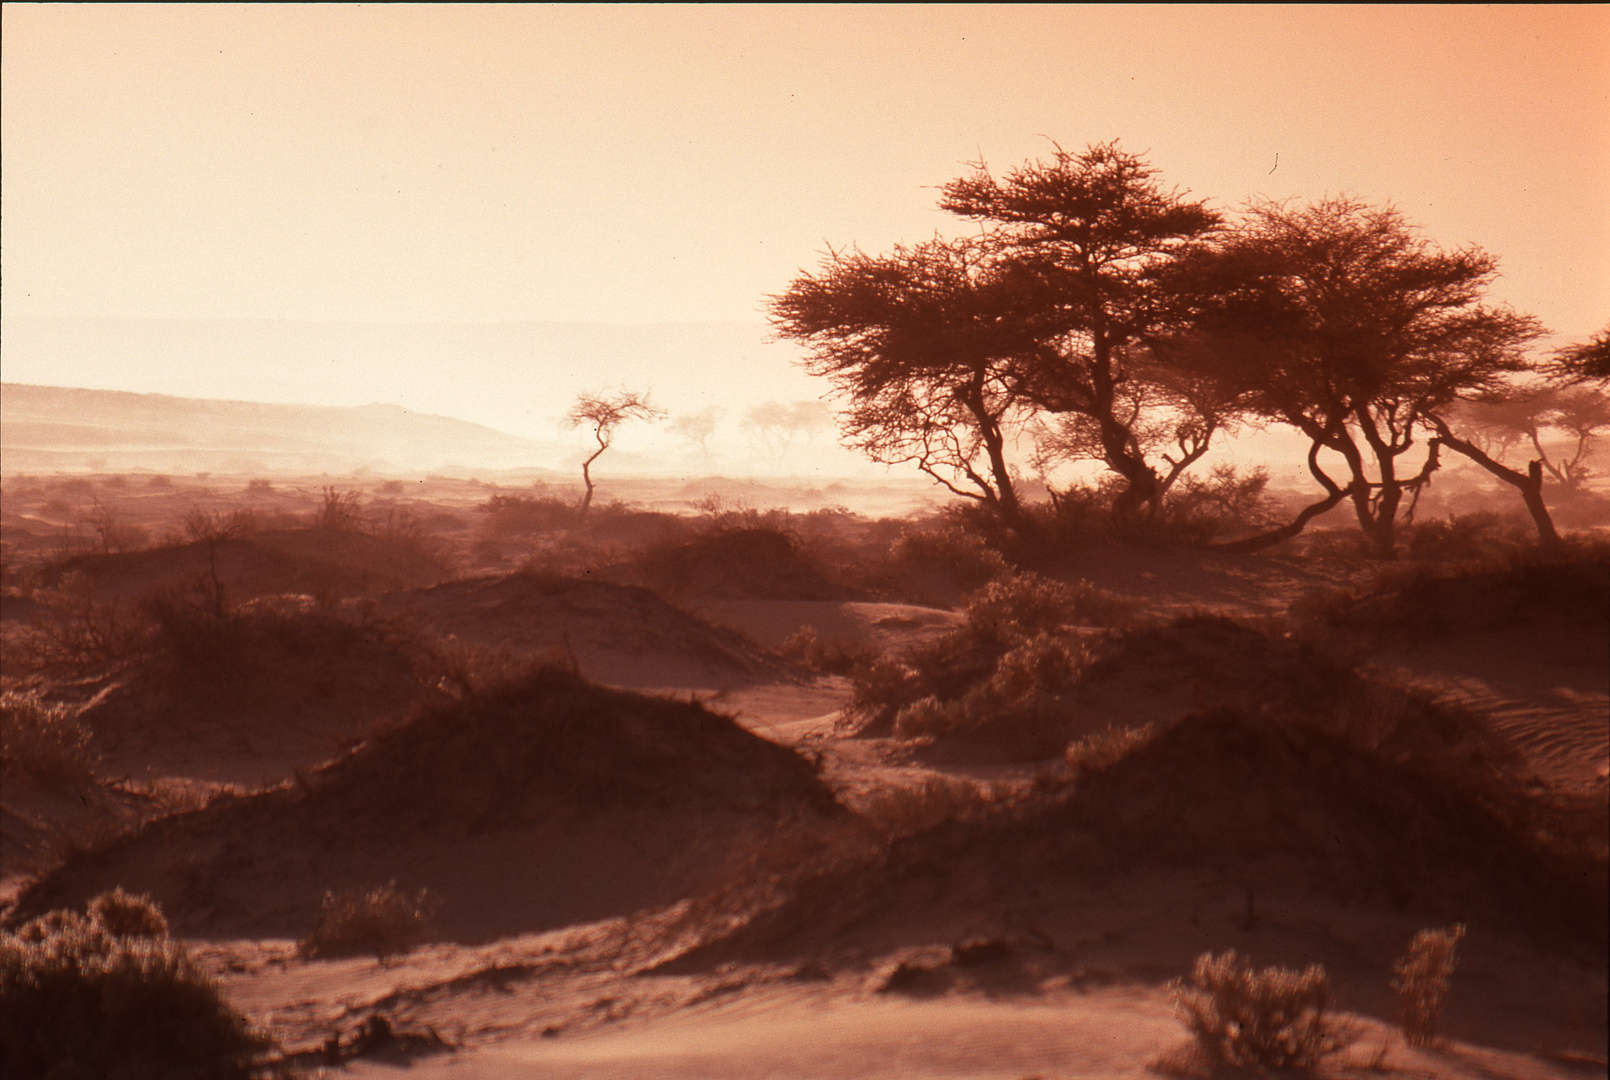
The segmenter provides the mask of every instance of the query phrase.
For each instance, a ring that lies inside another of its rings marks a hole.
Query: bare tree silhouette
[[[580,395],[565,418],[571,427],[591,426],[598,447],[582,462],[582,474],[586,491],[580,508],[582,514],[586,514],[594,497],[595,486],[589,468],[611,445],[616,429],[629,419],[651,420],[664,417],[667,413],[649,403],[647,394],[623,390],[613,395]]]

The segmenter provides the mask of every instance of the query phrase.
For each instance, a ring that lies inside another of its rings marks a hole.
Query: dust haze
[[[5,298],[0,433],[0,1069],[9,1077],[1179,1077],[1565,1078],[1605,1073],[1610,849],[1610,301],[1604,205],[1610,22],[1601,9],[378,8],[350,5],[186,9],[5,6]]]

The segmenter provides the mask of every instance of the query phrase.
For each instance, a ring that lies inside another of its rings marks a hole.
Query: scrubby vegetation
[[[1396,992],[1405,1039],[1411,1046],[1425,1046],[1434,1042],[1455,965],[1455,955],[1458,943],[1465,935],[1465,925],[1457,924],[1444,929],[1426,929],[1417,933],[1393,969],[1392,989]]]
[[[185,949],[168,936],[164,916],[148,899],[117,892],[95,897],[86,915],[57,910],[0,933],[0,1069],[7,1077],[102,1078],[109,1080],[245,1080],[264,1042],[197,969]]]
[[[1199,957],[1189,979],[1175,983],[1176,1000],[1199,1053],[1211,1069],[1227,1067],[1266,1067],[1305,1070],[1313,1068],[1349,1044],[1347,1034],[1330,1010],[1330,986],[1324,967],[1313,964],[1300,972],[1278,967],[1255,968],[1233,950],[1220,955],[1206,954]]]
[[[1041,758],[1057,753],[1069,740],[1068,696],[1089,658],[1089,648],[1076,627],[1111,625],[1125,617],[1129,609],[1121,600],[1084,582],[1073,586],[1026,572],[990,582],[969,597],[965,625],[904,661],[881,657],[856,669],[851,712],[863,733],[932,740],[940,744],[968,746],[1017,759]]]
[[[301,943],[302,950],[309,956],[328,958],[370,953],[382,962],[425,941],[430,934],[430,913],[433,905],[426,889],[409,894],[392,883],[360,890],[329,891],[324,894],[317,920],[311,932]]]
[[[90,733],[73,710],[62,705],[43,702],[36,696],[15,692],[0,693],[0,767],[6,774],[27,776],[55,783],[81,783],[91,779],[94,759],[89,746]]]

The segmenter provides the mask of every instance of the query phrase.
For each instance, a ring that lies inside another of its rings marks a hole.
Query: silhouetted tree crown
[[[1555,352],[1550,368],[1551,374],[1570,382],[1596,381],[1601,383],[1610,382],[1610,326],[1592,336],[1588,341],[1562,348]]]
[[[1347,490],[1363,529],[1383,557],[1394,551],[1396,519],[1404,496],[1415,496],[1437,466],[1435,444],[1418,470],[1404,475],[1399,460],[1431,425],[1429,418],[1455,401],[1501,391],[1507,376],[1528,368],[1523,348],[1541,332],[1537,320],[1480,303],[1496,271],[1496,260],[1476,247],[1445,251],[1421,237],[1396,211],[1345,198],[1328,198],[1303,208],[1269,201],[1250,206],[1243,224],[1211,251],[1196,255],[1181,271],[1175,284],[1194,307],[1192,343],[1213,340],[1231,379],[1248,388],[1247,402],[1259,414],[1297,427],[1320,449],[1341,455],[1349,474],[1344,484],[1331,479],[1311,453],[1310,468],[1327,491]]]
[[[1217,213],[1162,186],[1143,160],[1110,144],[1032,162],[998,179],[983,166],[945,186],[941,207],[985,225],[979,237],[898,247],[885,257],[833,250],[816,274],[802,274],[770,307],[779,333],[808,345],[807,370],[832,378],[850,403],[843,425],[850,442],[880,461],[912,461],[958,493],[1016,512],[1017,500],[1004,450],[1013,422],[1046,412],[1066,419],[1060,438],[1047,441],[1047,452],[1098,457],[1124,479],[1119,509],[1157,508],[1168,484],[1206,449],[1209,436],[1224,422],[1225,395],[1207,391],[1201,377],[1169,379],[1141,346],[1145,335],[1175,317],[1176,306],[1159,286],[1160,269],[1220,226]],[[1173,438],[1180,448],[1163,477],[1147,461],[1153,446]],[[1180,421],[1158,428],[1159,409]]]
[[[664,411],[650,404],[647,394],[623,390],[613,395],[580,395],[565,417],[571,427],[591,427],[598,447],[584,460],[582,466],[585,494],[580,508],[583,515],[587,512],[594,497],[595,485],[590,474],[590,466],[611,446],[615,430],[629,419],[655,420],[666,415]]]

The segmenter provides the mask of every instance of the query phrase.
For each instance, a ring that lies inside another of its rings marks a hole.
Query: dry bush
[[[57,910],[30,921],[13,932],[0,932],[0,1073],[8,1077],[99,1078],[111,1080],[226,1080],[250,1076],[252,1060],[266,1044],[222,999],[216,986],[199,972],[182,946],[168,937],[161,913],[149,900],[117,892],[92,899],[88,916]]]
[[[362,523],[362,493],[356,490],[342,491],[330,485],[322,489],[320,506],[313,513],[312,528],[331,532],[356,531]]]
[[[248,508],[237,508],[226,512],[222,511],[210,512],[197,507],[186,512],[182,520],[178,542],[213,542],[246,538],[261,530],[261,523],[257,512]]]
[[[1455,964],[1457,944],[1466,932],[1462,923],[1441,930],[1425,929],[1416,933],[1403,956],[1396,961],[1391,985],[1397,996],[1405,1039],[1412,1046],[1427,1046],[1433,1044]]]
[[[913,835],[949,821],[966,820],[987,811],[999,803],[1001,795],[990,787],[958,778],[929,775],[916,784],[880,787],[854,795],[845,796],[845,801],[884,838],[891,840]]]
[[[159,906],[147,895],[126,893],[121,886],[92,898],[87,907],[87,915],[116,937],[157,939],[168,936],[169,925]]]
[[[1127,728],[1112,728],[1104,732],[1073,741],[1065,750],[1065,760],[1076,773],[1098,772],[1114,764],[1151,739],[1154,730],[1150,724]]]
[[[1405,551],[1411,560],[1470,563],[1514,556],[1535,545],[1536,534],[1530,523],[1515,515],[1501,515],[1490,512],[1479,511],[1468,515],[1453,514],[1444,519],[1433,518],[1415,522],[1403,530]]]
[[[977,589],[991,580],[1008,574],[1008,565],[999,552],[989,547],[981,537],[956,522],[948,522],[936,527],[909,529],[893,544],[883,566],[883,576],[920,592],[923,576],[943,577],[945,584],[957,589]]]
[[[872,735],[887,733],[892,730],[895,719],[901,709],[924,695],[922,675],[916,669],[889,656],[880,656],[851,671],[851,700],[845,711],[846,718],[862,733]]]
[[[1198,957],[1189,980],[1177,980],[1170,986],[1198,1052],[1210,1068],[1263,1067],[1311,1070],[1326,1057],[1343,1049],[1349,1041],[1348,1034],[1327,1012],[1330,1004],[1330,986],[1323,966],[1311,965],[1301,972],[1277,967],[1255,969],[1232,949],[1219,957],[1207,952]]]
[[[891,731],[900,737],[960,743],[1017,761],[1056,755],[1065,746],[1070,707],[1067,697],[1091,656],[1084,641],[1061,633],[1072,624],[1119,621],[1128,608],[1120,599],[1082,582],[1074,586],[1026,572],[990,582],[969,597],[966,624],[914,653],[906,663],[881,658],[852,670],[852,702],[847,714],[869,735]]]
[[[1080,644],[1043,633],[1016,645],[1000,656],[988,678],[976,683],[956,698],[928,695],[901,708],[894,721],[895,736],[908,739],[929,738],[942,742],[974,744],[1014,759],[1034,759],[1054,755],[1065,745],[1072,708],[1068,699],[1089,656]]]
[[[81,783],[92,779],[94,759],[89,747],[90,735],[75,713],[63,706],[44,703],[35,697],[14,692],[0,693],[0,770],[60,783]]]
[[[55,588],[37,590],[33,598],[49,610],[31,620],[8,650],[8,659],[22,669],[74,677],[99,673],[133,659],[144,648],[149,626],[116,602],[104,602],[97,600],[77,572],[65,575]]]
[[[486,515],[485,529],[490,537],[526,536],[568,529],[581,523],[581,514],[575,502],[547,496],[509,495],[495,494],[476,508]]]
[[[876,661],[879,655],[878,651],[870,646],[836,639],[823,641],[813,626],[805,625],[784,640],[778,648],[779,655],[802,664],[815,672],[833,675],[847,675]]]
[[[1165,499],[1160,529],[1179,534],[1178,538],[1203,542],[1229,535],[1256,532],[1274,527],[1278,516],[1268,492],[1269,474],[1262,466],[1244,472],[1229,464],[1213,466],[1206,478],[1191,474],[1183,475]]]
[[[1133,612],[1133,604],[1086,581],[1069,583],[1046,578],[1031,572],[1020,572],[990,581],[969,598],[966,610],[968,626],[979,636],[994,639],[1017,640],[1075,625],[1113,626],[1125,620]]]
[[[322,958],[340,957],[369,953],[384,961],[425,941],[429,937],[432,905],[425,889],[411,895],[399,889],[394,882],[361,890],[326,891],[319,915],[311,934],[299,944],[306,955]]]

